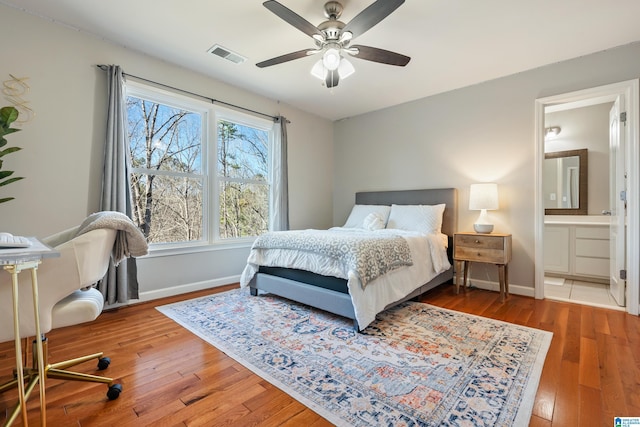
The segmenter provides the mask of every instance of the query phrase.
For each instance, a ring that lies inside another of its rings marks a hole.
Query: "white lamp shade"
[[[469,210],[480,210],[484,209],[489,210],[495,210],[499,208],[497,184],[493,183],[484,183],[480,184],[473,184],[470,186],[469,205]]]

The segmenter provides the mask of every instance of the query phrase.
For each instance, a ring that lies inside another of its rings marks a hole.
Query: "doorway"
[[[624,308],[625,302],[614,298],[610,291],[610,212],[610,133],[609,118],[614,102],[608,101],[592,105],[572,102],[545,107],[545,131],[545,156],[543,170],[543,195],[545,212],[544,241],[545,298],[616,309]]]
[[[543,192],[543,172],[545,153],[545,126],[545,114],[550,111],[586,107],[601,104],[613,105],[617,99],[620,103],[620,111],[626,114],[626,121],[621,128],[621,151],[624,159],[623,168],[626,173],[626,189],[622,196],[629,194],[639,194],[640,187],[639,180],[640,163],[638,157],[638,80],[624,82],[536,100],[536,202],[535,225],[536,240],[535,255],[535,298],[544,298],[545,294],[545,256],[544,251],[545,225],[545,196]],[[639,249],[640,213],[638,200],[631,198],[626,202],[626,230],[623,221],[622,229],[614,227],[606,228],[616,242],[621,242],[620,236],[614,236],[614,232],[622,231],[623,247],[616,250],[611,244],[612,257],[611,282],[620,286],[621,278],[626,278],[626,288],[622,289],[626,302],[626,310],[632,314],[638,314],[639,290],[638,278],[640,273],[637,263],[628,262],[632,259],[638,259]],[[611,224],[619,219],[618,211],[614,208]],[[618,190],[613,189],[609,192],[615,196],[612,201],[618,196]],[[578,230],[587,230],[578,225]],[[569,233],[576,232],[570,228]]]

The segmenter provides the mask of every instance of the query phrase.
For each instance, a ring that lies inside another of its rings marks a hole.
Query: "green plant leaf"
[[[0,157],[2,157],[8,154],[21,150],[21,148],[19,147],[10,147],[0,151]]]
[[[0,179],[3,179],[13,174],[15,172],[13,171],[0,171]]]
[[[3,131],[4,135],[6,135],[20,131],[22,129],[14,128],[8,128]]]
[[[7,185],[14,182],[24,179],[24,177],[14,177],[4,181],[0,181],[0,187],[3,186]]]
[[[18,118],[18,111],[15,107],[7,106],[8,107],[4,107],[0,108],[0,121],[1,121],[7,125],[7,126],[13,122]]]
[[[0,148],[5,147],[7,144],[6,135],[20,131],[22,129],[11,128],[11,124],[17,120],[19,113],[15,107],[9,106],[0,108]],[[11,177],[15,171],[2,171],[3,162],[1,158],[4,156],[15,152],[22,149],[19,147],[10,147],[0,150],[0,186],[5,186],[20,180],[24,179],[24,177]],[[14,197],[0,199],[0,204],[14,199]]]

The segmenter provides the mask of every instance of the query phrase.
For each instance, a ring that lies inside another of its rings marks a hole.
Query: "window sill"
[[[256,238],[246,238],[248,239],[235,240],[231,242],[224,241],[213,243],[207,243],[195,244],[187,246],[177,245],[149,245],[149,253],[144,257],[150,258],[180,255],[185,255],[195,253],[220,251],[221,250],[246,249],[250,248]]]

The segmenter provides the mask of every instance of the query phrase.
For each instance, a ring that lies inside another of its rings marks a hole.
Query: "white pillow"
[[[445,204],[437,205],[392,205],[386,228],[391,229],[398,229],[410,231],[415,231],[428,234],[436,233],[437,234],[441,233],[442,221],[443,213],[445,208]]]
[[[344,226],[346,228],[364,228],[364,219],[371,213],[378,213],[384,225],[386,225],[391,207],[387,205],[361,205],[355,204]]]
[[[376,212],[372,212],[364,218],[363,224],[363,228],[370,231],[378,230],[386,228],[384,223],[380,214]]]

